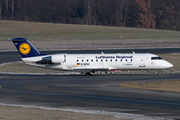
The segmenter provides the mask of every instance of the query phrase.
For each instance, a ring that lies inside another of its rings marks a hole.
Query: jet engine
[[[57,64],[66,62],[66,55],[62,54],[59,54],[51,56],[51,62],[55,64],[57,63]]]
[[[64,54],[58,54],[54,55],[42,58],[41,62],[40,60],[39,62],[43,63],[54,64],[60,64],[66,62],[66,55]]]

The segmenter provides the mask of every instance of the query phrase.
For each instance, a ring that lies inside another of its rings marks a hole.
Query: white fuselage
[[[169,68],[173,66],[172,64],[164,60],[156,55],[147,53],[148,54],[134,54],[136,53],[128,54],[122,54],[118,53],[116,54],[62,54],[48,55],[35,57],[23,58],[22,59],[26,64],[41,67],[52,69],[66,70],[84,72],[99,71],[118,70],[129,70],[134,69],[132,70],[139,69],[141,70],[146,69],[150,70],[155,69],[164,69]],[[48,62],[47,58],[52,60],[50,61],[52,62]],[[45,60],[43,59],[46,58]]]

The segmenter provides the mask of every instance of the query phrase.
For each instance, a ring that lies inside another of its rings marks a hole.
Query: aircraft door
[[[139,61],[140,63],[139,62],[139,67],[145,67],[145,59],[143,57],[139,59],[141,60]]]
[[[64,55],[64,62],[66,62],[66,55]]]

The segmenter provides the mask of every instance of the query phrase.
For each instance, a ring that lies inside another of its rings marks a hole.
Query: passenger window
[[[95,61],[98,62],[98,59]]]
[[[112,58],[110,61],[112,62]]]
[[[117,62],[117,58],[115,61]]]
[[[76,61],[79,62],[79,60]]]
[[[102,62],[103,62],[102,58],[101,61]]]
[[[127,63],[127,58],[126,61]]]
[[[84,62],[84,60],[81,61]]]
[[[90,61],[93,62],[93,59]]]
[[[123,61],[121,58],[121,63]]]
[[[106,58],[106,63],[108,61]]]
[[[88,59],[87,62],[89,61]]]

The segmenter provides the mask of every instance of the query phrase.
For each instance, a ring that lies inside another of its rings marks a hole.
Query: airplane
[[[173,67],[173,65],[167,61],[158,56],[154,54],[146,53],[138,53],[138,54],[134,52],[126,54],[127,53],[120,53],[106,54],[102,52],[100,53],[102,54],[69,54],[65,53],[49,55],[45,54],[40,54],[40,53],[27,39],[23,38],[14,38],[8,40],[12,41],[19,52],[22,58],[22,60],[25,64],[34,66],[39,67],[58,70],[79,72],[84,74],[88,76],[91,75],[97,71],[106,71],[104,72],[115,70],[161,70]],[[163,73],[159,72],[158,74],[159,76]]]

